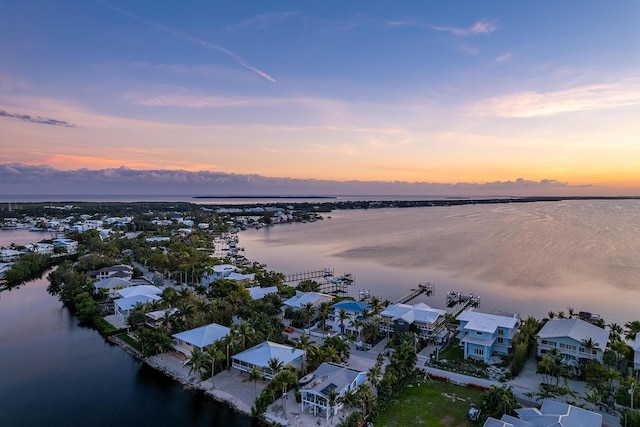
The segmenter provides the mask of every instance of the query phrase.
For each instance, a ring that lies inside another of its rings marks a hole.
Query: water
[[[446,291],[453,290],[481,295],[481,310],[543,318],[550,311],[567,311],[568,307],[601,315],[607,323],[640,319],[640,200],[595,200],[395,209],[335,211],[329,215],[333,218],[313,223],[284,225],[243,232],[239,238],[247,257],[267,264],[269,269],[289,273],[334,267],[336,274],[353,273],[357,284],[350,289],[350,295],[356,297],[359,289],[366,289],[393,302],[421,282],[436,282],[435,296],[418,299],[436,308],[444,308]]]
[[[46,293],[46,278],[0,294],[0,426],[82,426],[133,425],[146,426],[169,425],[209,426],[216,425],[237,426],[251,426],[251,419],[231,412],[229,408],[210,399],[195,391],[185,391],[181,385],[143,364],[116,346],[110,345],[94,330],[79,326],[76,319],[53,297]]]

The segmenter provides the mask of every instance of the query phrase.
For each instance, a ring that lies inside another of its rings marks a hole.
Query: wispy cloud
[[[511,52],[509,52],[499,56],[495,59],[496,62],[500,63],[509,62],[513,57],[513,53]]]
[[[266,80],[275,83],[275,79],[265,72],[252,65],[235,53],[217,44],[211,43],[199,38],[155,22],[146,19],[138,16],[132,13],[114,6],[102,0],[94,0],[98,3],[123,15],[143,23],[146,25],[193,44],[199,45],[209,49],[215,50],[221,52],[231,58],[240,65],[245,68],[254,72]]]
[[[0,118],[6,118],[15,119],[26,122],[38,124],[43,124],[57,126],[67,127],[76,129],[77,125],[66,121],[50,118],[38,116],[34,116],[26,114],[22,114],[10,113],[0,109]]]
[[[21,78],[11,74],[4,72],[0,72],[0,91],[9,91],[18,89],[21,90],[28,89],[29,85],[26,81]]]
[[[144,97],[130,93],[127,97],[133,100],[135,104],[156,107],[200,108],[244,107],[273,105],[286,103],[287,101],[282,99],[266,98],[230,97],[193,95],[183,94],[171,94],[149,97]]]
[[[296,11],[286,11],[288,12],[271,13],[263,14],[244,20],[232,25],[226,27],[221,31],[228,32],[236,31],[243,29],[262,30],[273,25],[274,25],[283,20],[302,15]]]
[[[494,22],[484,20],[482,21],[478,21],[471,26],[465,28],[461,28],[450,26],[430,26],[431,29],[438,31],[448,32],[449,33],[458,36],[464,36],[482,34],[489,34],[493,32],[498,28]]]
[[[520,92],[492,98],[475,106],[474,111],[480,115],[491,114],[499,117],[512,118],[518,117],[523,118],[539,117],[567,113],[580,112],[640,105],[640,78],[636,77],[622,80],[616,83],[598,84],[576,87],[566,90],[547,92]]]

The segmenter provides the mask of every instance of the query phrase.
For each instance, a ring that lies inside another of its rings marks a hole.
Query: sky
[[[349,191],[447,194],[452,193],[535,195],[640,195],[640,2],[634,0],[604,1],[582,0],[522,2],[508,1],[314,1],[242,2],[119,0],[0,1],[0,193],[41,193],[59,181],[66,191],[86,191],[94,181],[106,182],[104,191],[161,190],[172,184],[222,191],[224,181],[288,183],[288,187],[254,187],[249,191]]]

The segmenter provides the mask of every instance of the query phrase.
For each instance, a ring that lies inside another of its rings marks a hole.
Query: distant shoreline
[[[276,195],[235,195],[231,196],[192,196],[192,198],[197,199],[337,199],[337,196],[298,196]]]

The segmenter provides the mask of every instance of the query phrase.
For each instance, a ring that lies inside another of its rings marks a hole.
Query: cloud
[[[438,31],[448,32],[449,33],[458,36],[465,36],[481,34],[489,34],[497,30],[497,26],[493,22],[489,21],[478,21],[471,26],[466,28],[461,28],[449,26],[430,26],[431,29]]]
[[[15,119],[26,122],[38,124],[42,124],[72,128],[77,128],[77,125],[64,121],[46,117],[27,115],[29,114],[20,114],[10,113],[0,109],[0,117]]]
[[[10,74],[5,72],[0,72],[0,91],[24,90],[29,88],[30,86],[26,81],[19,77]]]
[[[578,188],[553,179],[532,181],[521,178],[511,181],[500,181],[484,183],[464,183],[356,181],[339,181],[269,177],[253,174],[236,174],[220,172],[158,169],[152,170],[131,169],[125,167],[98,169],[59,170],[45,165],[32,166],[18,163],[0,164],[0,193],[7,195],[60,194],[62,188],[69,196],[85,194],[102,195],[108,194],[129,195],[133,194],[162,195],[178,194],[189,195],[349,195],[359,194],[401,195],[537,195]]]
[[[510,61],[513,57],[513,53],[509,52],[502,55],[501,55],[495,59],[496,62],[501,63]]]
[[[225,32],[229,32],[244,29],[262,30],[283,20],[300,15],[300,13],[296,11],[289,11],[287,12],[272,13],[262,14],[242,21],[236,24],[228,26],[222,30]]]
[[[136,94],[129,94],[126,98],[133,99],[134,103],[139,105],[159,107],[200,108],[244,107],[273,105],[285,103],[286,100],[267,98],[224,97],[220,96],[208,96],[184,94],[171,94],[148,97]]]
[[[492,98],[478,104],[474,108],[476,113],[482,115],[489,114],[507,118],[528,118],[548,116],[566,113],[582,112],[640,105],[640,78],[629,78],[614,83],[596,84],[577,87],[565,90],[546,92],[520,92]]]
[[[275,83],[275,79],[265,72],[252,65],[235,53],[217,44],[210,43],[202,39],[182,32],[174,29],[140,17],[132,13],[114,6],[102,0],[94,0],[98,3],[125,16],[136,20],[156,29],[193,44],[198,45],[221,52],[231,58],[243,67],[254,72],[266,80]]]

